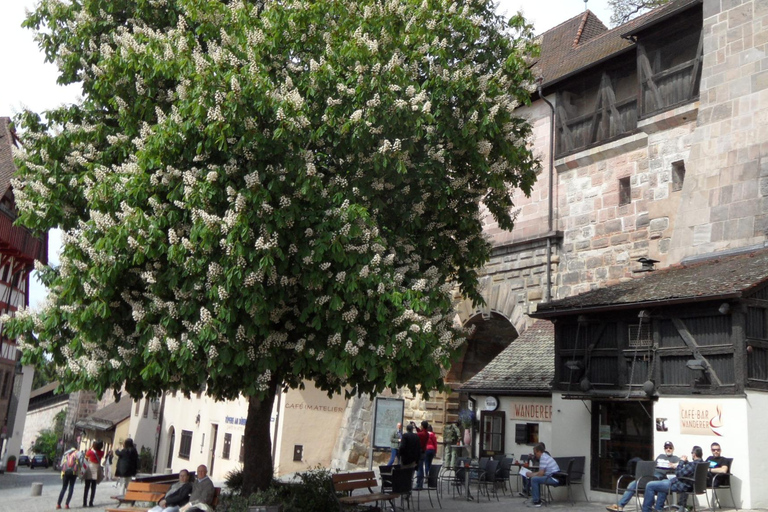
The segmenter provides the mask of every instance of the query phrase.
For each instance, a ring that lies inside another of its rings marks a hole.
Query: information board
[[[375,404],[375,408],[373,442],[373,448],[391,448],[390,438],[393,431],[394,431],[398,423],[402,423],[404,411],[404,400],[393,398],[376,398]]]

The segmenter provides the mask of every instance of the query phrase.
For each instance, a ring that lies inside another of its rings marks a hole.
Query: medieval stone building
[[[544,33],[538,68],[542,84],[532,106],[522,109],[536,128],[534,145],[544,165],[532,197],[517,197],[519,213],[515,231],[502,232],[490,221],[486,228],[497,249],[486,269],[485,310],[464,303],[459,312],[464,323],[480,316],[513,327],[523,340],[533,321],[554,321],[551,394],[536,399],[550,414],[537,420],[516,415],[514,407],[533,390],[515,376],[523,371],[510,365],[507,379],[498,379],[509,348],[481,372],[460,387],[483,407],[485,397],[492,396],[493,411],[480,412],[482,426],[502,425],[502,432],[480,432],[479,452],[528,453],[530,439],[518,434],[533,424],[554,455],[586,456],[586,487],[592,498],[612,501],[616,479],[631,457],[651,458],[669,438],[681,452],[719,439],[725,455],[733,458],[735,504],[746,507],[765,507],[768,497],[755,464],[768,456],[757,440],[766,407],[766,314],[768,195],[768,4],[758,1],[677,0],[609,31],[588,11]],[[502,422],[483,422],[481,417],[501,414]],[[486,447],[485,440],[504,439],[502,446]]]

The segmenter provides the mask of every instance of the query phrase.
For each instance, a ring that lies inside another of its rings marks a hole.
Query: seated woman
[[[192,490],[192,483],[190,482],[189,473],[186,469],[182,469],[179,473],[179,481],[173,484],[166,494],[164,498],[159,501],[157,506],[150,509],[148,512],[178,512],[180,508],[188,503],[190,498],[190,494]]]

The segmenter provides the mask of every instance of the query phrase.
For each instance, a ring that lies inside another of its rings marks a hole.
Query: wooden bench
[[[336,498],[339,503],[340,511],[346,506],[356,506],[371,503],[376,503],[384,501],[389,502],[393,509],[395,508],[392,501],[400,497],[400,494],[392,493],[380,493],[374,492],[373,488],[378,486],[374,471],[362,471],[364,472],[338,473],[332,475],[333,486]],[[368,489],[368,493],[358,494],[352,494],[359,489]],[[336,493],[341,493],[344,495],[340,497]]]
[[[108,508],[106,512],[146,511],[148,507],[134,507],[135,502],[145,502],[155,504],[163,498],[172,485],[168,484],[135,481],[131,481],[128,485],[125,495],[112,497],[118,501],[118,507],[125,504],[130,504],[132,507],[118,508]]]

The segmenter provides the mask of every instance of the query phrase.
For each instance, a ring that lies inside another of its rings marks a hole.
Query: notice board
[[[393,431],[394,431],[398,423],[402,423],[404,411],[404,400],[395,398],[376,398],[375,405],[374,427],[373,440],[373,448],[391,448],[390,438]]]

